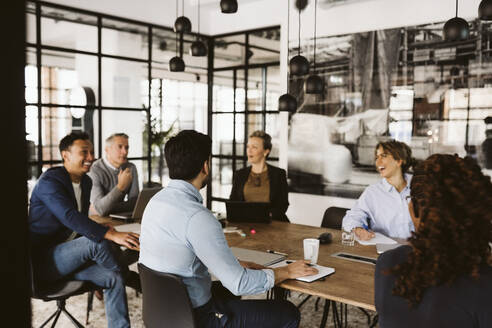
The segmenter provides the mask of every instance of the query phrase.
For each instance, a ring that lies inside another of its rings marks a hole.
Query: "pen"
[[[296,262],[294,261],[289,260],[285,261],[286,264],[290,264]],[[310,263],[306,263],[307,265],[313,267],[311,266],[315,266],[315,265]]]
[[[288,254],[275,251],[273,250],[269,250],[268,248],[267,252],[269,253],[276,254],[280,255],[287,256]]]
[[[369,231],[369,227],[364,223],[363,222],[362,226],[365,230]]]

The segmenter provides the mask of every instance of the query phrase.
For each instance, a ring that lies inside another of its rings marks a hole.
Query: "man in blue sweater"
[[[86,133],[71,133],[62,139],[59,146],[64,166],[51,168],[42,175],[33,190],[30,202],[29,223],[32,253],[33,271],[38,281],[43,282],[55,281],[70,276],[77,280],[89,281],[104,289],[106,313],[109,327],[130,327],[124,280],[125,269],[118,262],[110,241],[130,249],[139,250],[139,234],[118,232],[113,228],[96,223],[88,217],[89,199],[92,183],[90,178],[86,175],[90,168],[94,159],[93,146]]]

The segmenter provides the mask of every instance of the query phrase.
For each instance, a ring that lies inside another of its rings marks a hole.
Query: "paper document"
[[[322,266],[316,264],[312,266],[314,267],[318,270],[318,274],[307,276],[297,278],[295,279],[301,281],[306,282],[312,282],[329,275],[333,274],[336,270],[334,268]],[[290,263],[294,262],[296,261],[285,260],[284,261],[268,266],[271,268],[281,267],[285,266]]]
[[[386,244],[396,244],[398,243],[394,240],[378,232],[375,232],[375,237],[369,240],[365,241],[359,239],[356,234],[355,239],[362,245],[367,245]]]
[[[115,229],[119,232],[131,232],[140,234],[141,228],[141,224],[139,223],[133,223],[129,224],[125,224],[114,226]]]

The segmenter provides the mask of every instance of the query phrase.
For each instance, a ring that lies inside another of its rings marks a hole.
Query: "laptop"
[[[226,206],[227,218],[228,222],[245,222],[266,223],[271,223],[270,212],[270,203],[266,202],[255,202],[233,201],[227,201]]]
[[[143,215],[144,210],[151,198],[158,192],[163,188],[161,187],[157,187],[153,188],[145,188],[141,190],[139,194],[133,211],[109,214],[110,217],[123,220],[130,220],[141,219]]]
[[[239,260],[253,262],[265,266],[269,266],[276,263],[280,262],[286,258],[286,256],[281,254],[275,253],[271,253],[241,248],[235,247],[231,247],[231,250],[235,257],[239,259]]]

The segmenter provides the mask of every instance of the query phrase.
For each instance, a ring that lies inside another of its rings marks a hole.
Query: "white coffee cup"
[[[313,238],[303,239],[304,255],[304,259],[308,261],[313,264],[316,264],[318,259],[319,249],[319,240]]]

